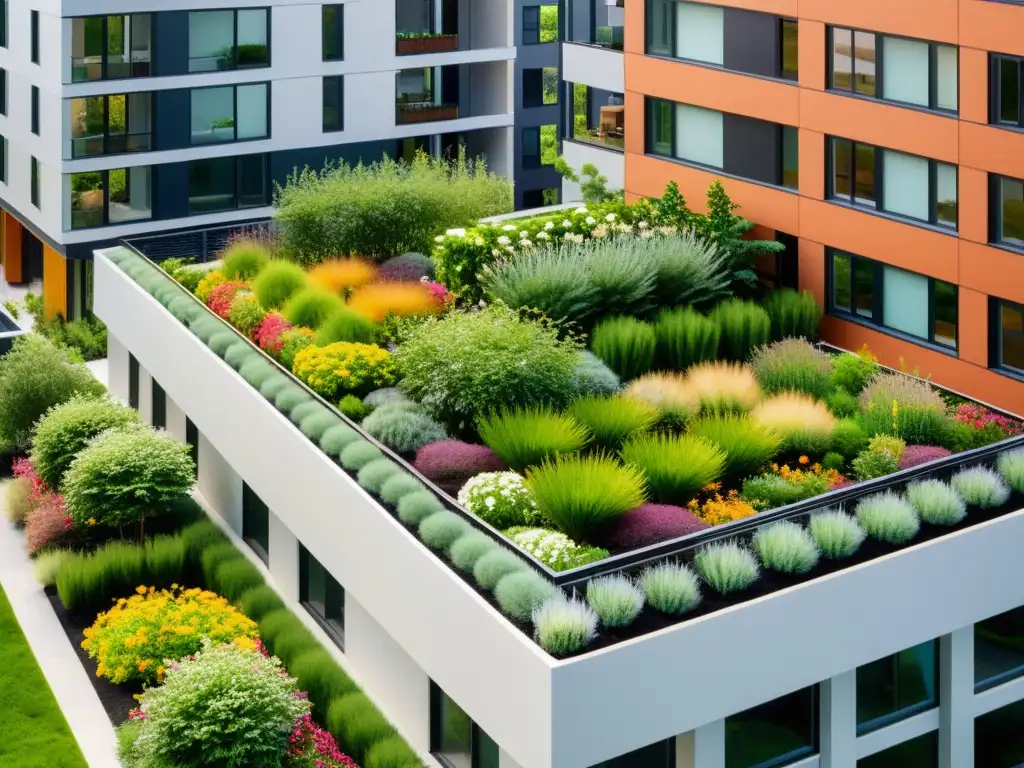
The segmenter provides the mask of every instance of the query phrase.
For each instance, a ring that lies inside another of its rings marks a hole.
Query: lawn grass
[[[7,768],[87,768],[87,764],[39,667],[4,592],[0,589],[0,714],[0,766]]]

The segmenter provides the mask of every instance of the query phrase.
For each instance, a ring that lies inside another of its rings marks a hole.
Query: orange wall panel
[[[630,2],[626,4],[625,9],[624,51],[628,54],[632,53],[641,54],[645,53],[645,3]]]
[[[989,351],[988,346],[988,297],[984,294],[961,286],[958,290],[958,355],[961,360],[983,367],[987,367]]]
[[[990,246],[963,241],[960,244],[960,284],[971,289],[1019,303],[1024,303],[1024,256]]]
[[[959,116],[961,120],[979,123],[988,123],[988,88],[979,86],[987,83],[989,70],[988,55],[986,51],[961,46],[959,53]]]
[[[826,54],[827,48],[825,23],[804,18],[799,20],[798,35],[798,51],[799,87],[806,89],[823,90],[825,86],[827,68],[826,61]]]
[[[67,318],[67,263],[63,256],[48,245],[44,243],[43,248],[43,295],[45,316],[50,319],[59,314]]]
[[[793,18],[798,17],[798,0],[713,0],[707,4],[743,9]],[[704,2],[704,0],[687,0],[694,2]]]
[[[645,122],[646,118],[645,107],[645,94],[627,90],[624,94],[625,120],[628,129],[625,133],[625,151],[642,155],[646,151],[645,140],[646,133]]]
[[[825,136],[820,133],[801,128],[799,132],[799,191],[802,196],[822,200],[825,195]]]
[[[962,122],[960,126],[960,151],[961,163],[966,166],[1004,175],[1024,179],[1024,134],[991,126]],[[1024,37],[1024,18],[1021,22],[1021,33]]]
[[[3,265],[5,281],[10,284],[19,283],[23,280],[22,260],[22,248],[23,228],[21,222],[4,210],[4,239],[3,248],[4,252]]]
[[[988,242],[989,221],[988,216],[988,176],[985,172],[960,165],[958,173],[958,230],[961,241]]]
[[[798,245],[798,286],[801,291],[808,291],[813,294],[820,305],[825,307],[825,286],[826,282],[825,263],[825,249],[823,245],[801,238]]]
[[[906,0],[859,0],[845,3],[832,0],[800,0],[799,12],[801,17],[833,24],[888,32],[894,34],[940,42],[957,43],[958,0],[928,0],[924,2],[910,2]]]
[[[959,21],[959,41],[961,45],[984,50],[1024,56],[1024,24],[1021,20],[1021,10],[1019,6],[983,0],[960,0]]]

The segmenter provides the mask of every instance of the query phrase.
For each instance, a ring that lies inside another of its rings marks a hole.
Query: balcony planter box
[[[400,55],[434,53],[458,50],[458,35],[436,35],[431,37],[396,38],[396,53]]]
[[[428,122],[458,119],[458,105],[430,105],[408,104],[398,106],[396,118],[398,124],[404,124]]]

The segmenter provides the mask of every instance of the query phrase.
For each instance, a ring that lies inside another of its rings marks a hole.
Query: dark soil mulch
[[[47,593],[52,607],[66,635],[73,646],[79,661],[85,669],[111,723],[115,726],[120,725],[128,719],[128,712],[138,704],[133,695],[141,692],[141,687],[128,684],[118,685],[96,675],[97,664],[81,646],[83,630],[93,623],[68,613],[54,590],[48,588]]]

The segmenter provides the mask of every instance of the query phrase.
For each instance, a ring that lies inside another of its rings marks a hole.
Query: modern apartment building
[[[940,383],[1016,411],[1024,401],[1024,4],[973,0],[834,3],[821,0],[696,1],[646,0],[627,5],[625,42],[626,140],[625,185],[629,198],[659,194],[670,179],[676,181],[688,202],[700,206],[708,183],[720,177],[745,216],[760,225],[760,235],[786,242],[787,250],[777,263],[759,266],[775,280],[812,291],[826,309],[824,337],[850,350],[866,344],[887,364],[898,368],[901,359]]]
[[[257,6],[233,1],[175,6],[139,0],[70,1],[2,0],[0,7],[0,189],[4,279],[15,284],[43,276],[47,312],[76,316],[89,300],[92,249],[126,237],[264,219],[270,215],[273,187],[296,168],[321,167],[328,161],[373,161],[384,155],[407,158],[419,147],[437,155],[464,145],[469,155],[485,155],[494,171],[515,177],[513,64],[518,25],[507,0],[399,0],[381,3],[364,0],[331,4],[272,0]]]

